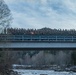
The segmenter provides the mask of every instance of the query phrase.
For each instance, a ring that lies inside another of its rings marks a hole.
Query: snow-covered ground
[[[17,71],[19,75],[42,75],[40,74],[44,75],[42,74],[47,75],[76,75],[76,73],[72,72],[58,72],[50,70],[28,70],[18,69],[14,69],[14,71]]]

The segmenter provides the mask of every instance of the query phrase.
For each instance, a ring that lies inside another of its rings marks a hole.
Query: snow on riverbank
[[[17,71],[19,75],[42,75],[40,74],[49,75],[76,75],[76,73],[72,72],[58,72],[50,70],[26,70],[18,69],[14,69],[14,71]]]

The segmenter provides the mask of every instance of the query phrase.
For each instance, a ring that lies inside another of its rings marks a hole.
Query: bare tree
[[[31,59],[29,54],[27,53],[28,54],[24,55],[24,64],[29,65],[31,64]]]
[[[55,63],[55,55],[51,54],[52,53],[47,53],[45,56],[45,64],[47,65],[51,65]]]
[[[67,55],[67,53],[63,51],[59,51],[58,55],[57,53],[56,56],[56,61],[55,59],[56,64],[61,65],[68,65],[66,64],[70,63],[71,59],[71,55],[70,51]]]
[[[32,57],[32,64],[36,65],[40,65],[38,66],[43,65],[45,64],[45,62],[44,58],[45,60],[44,55],[44,51],[40,51],[40,52]]]
[[[0,0],[0,32],[2,32],[2,30],[4,34],[4,32],[3,30],[9,27],[11,20],[12,19],[10,11],[8,7],[5,3],[4,0]],[[6,33],[6,30],[5,31]]]
[[[4,1],[5,0],[0,0],[0,33],[5,34],[6,34],[7,31],[6,30],[9,26],[12,18],[11,15],[10,10],[7,5]],[[7,66],[6,68],[8,68],[9,65],[8,59],[9,60],[8,56],[10,55],[10,52],[7,51],[7,53],[3,47],[2,51],[3,49],[2,53],[0,50],[1,55],[1,59],[0,62],[1,60],[0,64],[1,64],[3,68],[2,71],[7,71],[5,70],[5,66]],[[1,35],[0,34],[0,36],[1,36]],[[4,73],[5,72],[3,72],[3,73]],[[8,65],[7,65],[7,64],[8,64]]]

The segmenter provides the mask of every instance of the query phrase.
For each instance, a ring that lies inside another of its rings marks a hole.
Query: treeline
[[[57,50],[58,51],[54,50],[56,51],[50,51],[46,50],[48,51],[16,51],[18,52],[14,51],[12,53],[14,54],[12,56],[13,60],[12,58],[13,62],[12,60],[13,64],[27,65],[33,65],[37,66],[40,65],[38,66],[43,65],[60,65],[60,66],[64,65],[68,66],[66,65],[76,65],[76,51],[66,51],[68,50],[64,51],[60,50],[61,51]]]
[[[9,34],[16,35],[17,33],[17,35],[30,34],[44,34],[49,35],[47,34],[54,35],[74,35],[72,36],[76,35],[76,30],[74,29],[66,30],[68,29],[62,29],[64,30],[60,29],[56,29],[46,28],[47,27],[40,29],[26,29],[20,28],[22,29],[18,28],[8,28],[7,31],[8,35]],[[6,33],[6,30],[4,30],[5,31]]]
[[[62,66],[66,65],[64,66],[72,66],[76,65],[76,51],[68,50],[63,50],[65,51],[61,50],[45,50],[47,51],[41,50],[42,51],[35,50],[31,51],[29,50],[25,51],[27,50],[21,51],[17,50],[19,51],[10,51],[6,50],[8,51],[0,51],[0,65],[1,63],[0,69],[1,73],[2,71],[6,71],[8,67],[11,68],[13,67],[11,65],[15,64],[24,65],[32,65],[38,67],[36,66],[40,66],[40,67],[44,65],[49,65],[47,66],[53,65]]]

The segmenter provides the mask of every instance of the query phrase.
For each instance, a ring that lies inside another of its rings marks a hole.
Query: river
[[[30,70],[18,69],[14,69],[14,71],[17,71],[19,75],[76,75],[76,73],[74,72],[69,72],[63,71],[65,72],[59,72],[51,70]]]

